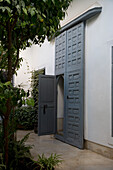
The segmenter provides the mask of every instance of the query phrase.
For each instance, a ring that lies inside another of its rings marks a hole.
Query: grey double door
[[[65,103],[64,108],[64,140],[65,142],[73,145],[79,148],[83,148],[83,121],[84,101],[83,103],[84,95],[84,23],[81,23],[77,25],[62,33],[56,38],[55,49],[55,66],[56,76],[54,76],[52,76],[53,81],[51,81],[51,76],[49,77],[45,76],[45,81],[43,81],[43,76],[40,76],[40,81],[39,94],[40,98],[39,107],[39,135],[47,134],[56,133],[57,129],[56,123],[57,115],[56,117],[57,112],[56,107],[56,77],[57,76],[64,75],[64,99]],[[47,117],[45,115],[45,106],[43,105],[46,105]],[[48,104],[48,99],[51,103]],[[49,88],[51,89],[49,94]],[[46,79],[47,77],[47,81],[46,83]],[[48,106],[52,106],[51,108]]]

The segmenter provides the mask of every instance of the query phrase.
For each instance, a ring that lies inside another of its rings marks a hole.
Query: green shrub
[[[45,156],[43,153],[42,156],[38,155],[38,161],[33,161],[38,164],[39,167],[40,165],[40,170],[52,170],[62,162],[61,157],[60,155],[55,154],[51,154],[49,158],[45,157]]]
[[[45,69],[41,69],[39,70],[35,70],[32,72],[31,83],[31,87],[32,89],[31,94],[34,100],[35,114],[37,114],[37,121],[36,122],[38,127],[38,110],[39,96],[39,75],[44,75],[45,73]]]
[[[5,170],[6,168],[6,167],[3,162],[3,153],[0,153],[0,170]]]
[[[27,145],[26,147],[25,142],[26,142],[28,138],[30,133],[28,133],[28,134],[23,137],[25,138],[23,138],[19,141],[13,141],[15,140],[10,141],[9,146],[9,169],[12,170],[22,170],[23,168],[24,166],[26,170],[27,169],[27,165],[30,161],[32,157],[31,158],[30,150],[32,147],[31,145]]]
[[[26,98],[26,102],[27,106],[31,106],[34,107],[34,99],[30,97],[27,99]]]
[[[37,113],[36,115],[34,107],[30,106],[25,106],[27,107],[21,107],[17,109],[16,108],[15,114],[15,118],[17,123],[17,127],[21,126],[25,129],[33,129],[34,128],[34,124],[37,120]]]
[[[30,149],[33,147],[30,145],[26,145],[25,142],[26,142],[28,138],[30,133],[28,133],[24,138],[18,141],[14,140],[10,140],[9,145],[9,165],[8,163],[9,170],[25,170],[52,170],[58,165],[62,162],[60,155],[55,154],[51,154],[49,158],[45,157],[45,155],[44,154],[40,155],[42,156],[38,155],[38,160],[36,161],[33,160],[31,155],[30,153]],[[5,170],[6,168],[6,166],[4,164],[4,150],[2,150],[2,152],[0,154],[0,170]]]

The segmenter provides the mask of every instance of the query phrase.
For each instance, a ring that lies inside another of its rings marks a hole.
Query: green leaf
[[[56,1],[52,0],[53,4],[55,4],[55,2]]]
[[[46,18],[46,16],[43,12],[42,16],[45,18]]]
[[[31,16],[35,15],[36,11],[35,13],[35,8],[31,8],[30,12]]]
[[[7,6],[3,7],[0,7],[0,9],[2,9],[3,13],[6,9],[9,13],[11,13],[11,9]]]
[[[28,13],[27,14],[27,9],[26,8],[22,8],[24,13],[27,15]]]
[[[4,13],[5,9],[4,7],[0,7],[0,8]]]
[[[21,1],[21,4],[24,9],[25,7],[25,2],[23,1]]]
[[[0,82],[0,87],[3,88],[3,83]]]
[[[7,86],[11,85],[11,82],[9,81],[7,82],[3,85]]]
[[[10,0],[5,0],[10,4],[11,4]]]
[[[43,19],[41,15],[37,14],[38,17],[41,22],[43,22]]]

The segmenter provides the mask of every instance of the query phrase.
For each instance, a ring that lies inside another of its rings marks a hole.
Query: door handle
[[[45,104],[43,108],[43,114],[47,113],[46,112],[47,104]]]
[[[69,96],[67,96],[67,99],[69,99]]]

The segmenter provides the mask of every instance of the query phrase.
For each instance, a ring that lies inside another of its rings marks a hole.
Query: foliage
[[[4,72],[2,69],[0,72],[0,81],[3,83],[7,82],[7,72]]]
[[[3,118],[6,116],[4,115],[6,111],[6,104],[8,99],[12,100],[11,101],[11,104],[12,108],[17,106],[17,104],[20,108],[22,106],[22,102],[24,98],[25,96],[26,98],[26,94],[24,90],[20,88],[13,87],[11,83],[10,82],[2,83],[0,81],[0,114],[1,114],[0,116]]]
[[[22,99],[25,95],[25,93],[23,89],[19,89],[15,88],[11,85],[11,81],[13,76],[17,71],[20,67],[20,63],[22,60],[19,55],[20,50],[26,49],[26,47],[30,47],[33,44],[37,44],[41,45],[44,41],[47,36],[48,40],[50,40],[50,39],[56,32],[60,27],[60,20],[62,20],[65,15],[65,12],[69,5],[72,0],[31,0],[0,0],[0,71],[5,70],[6,73],[7,71],[7,83],[0,83],[0,113],[2,117],[4,125],[3,124],[4,131],[3,129],[5,141],[4,143],[5,155],[5,160],[6,168],[8,165],[8,154],[9,137],[8,139],[9,133],[9,118],[12,111],[14,112],[15,108],[18,104],[19,108],[22,104]]]
[[[25,106],[23,107],[17,108],[15,112],[15,117],[17,125],[18,129],[20,125],[25,129],[33,129],[34,127],[34,123],[36,122],[37,118],[37,114],[35,114],[35,110],[34,107],[30,106]]]
[[[31,150],[32,146],[28,145],[26,147],[25,143],[27,140],[30,134],[29,132],[24,138],[18,141],[10,139],[9,144],[9,162],[8,166],[10,170],[20,170],[24,169],[29,170],[37,169],[41,170],[42,169],[50,170],[55,168],[55,166],[59,165],[62,161],[59,155],[53,154],[51,154],[49,158],[46,158],[44,154],[41,155],[43,156],[38,155],[38,161],[34,161],[31,156],[30,152],[30,148]],[[4,150],[0,150],[0,169],[5,170],[6,168],[6,167],[3,162],[4,162],[3,160]],[[3,136],[1,135],[0,136],[1,141],[3,140]],[[0,144],[3,149],[3,143],[1,144],[0,142]],[[1,134],[1,130],[0,133]],[[2,154],[1,152],[2,151]]]
[[[28,0],[0,0],[0,23],[1,27],[0,32],[0,40],[2,49],[1,50],[0,61],[1,59],[1,64],[0,64],[2,68],[8,69],[8,62],[9,58],[8,57],[10,53],[10,58],[12,61],[10,66],[12,67],[12,74],[14,74],[16,70],[20,67],[20,63],[22,59],[23,58],[19,58],[19,50],[30,46],[33,44],[42,44],[47,36],[49,40],[51,38],[60,27],[60,20],[64,19],[65,14],[65,10],[67,9],[69,5],[72,0],[41,0],[43,1],[35,0],[32,1]]]
[[[45,156],[43,153],[42,156],[38,155],[38,160],[39,161],[34,161],[35,163],[38,162],[36,163],[40,166],[40,170],[46,169],[47,170],[51,170],[55,168],[55,166],[60,165],[58,164],[62,162],[60,155],[55,154],[51,154],[49,158],[45,157]]]
[[[29,146],[31,145],[25,146],[25,142],[26,142],[30,134],[29,132],[28,134],[24,136],[24,138],[19,141],[14,141],[14,140],[10,142],[9,147],[9,165],[10,169],[12,168],[16,170],[20,168],[21,162],[24,158],[30,158],[30,159],[32,158],[30,153],[30,149],[33,147]],[[25,161],[24,164],[26,163]]]
[[[31,106],[34,107],[34,99],[30,97],[26,99],[26,102],[27,106]]]
[[[32,93],[31,91],[34,101],[35,113],[37,116],[36,123],[38,123],[38,105],[39,91],[39,75],[41,74],[45,74],[45,69],[40,69],[42,70],[36,70],[32,72],[31,83]]]
[[[26,94],[24,90],[20,88],[13,87],[10,81],[9,81],[5,83],[1,83],[0,81],[0,115],[2,119],[2,125],[3,129],[2,131],[4,139],[3,137],[2,141],[3,145],[2,150],[5,150],[5,156],[9,157],[8,156],[8,152],[9,146],[8,146],[11,139],[14,135],[15,130],[15,126],[13,118],[13,116],[15,112],[15,108],[16,106],[21,107],[23,101],[26,96]],[[9,122],[9,118],[11,114],[12,111],[12,118]]]
[[[5,170],[6,168],[6,167],[3,162],[3,153],[0,153],[0,170]]]
[[[30,145],[25,145],[25,143],[27,140],[30,134],[29,132],[28,134],[24,136],[25,137],[18,141],[14,140],[12,140],[10,138],[9,145],[9,158],[8,169],[13,170],[18,170],[27,169],[25,170],[29,169],[28,163],[34,164],[33,163],[32,158],[30,153],[30,149],[33,147]],[[6,168],[6,166],[4,164],[4,153],[5,155],[2,144],[0,142],[2,149],[0,152],[0,170],[5,170]],[[0,139],[3,140],[3,136],[1,137],[0,135]]]

